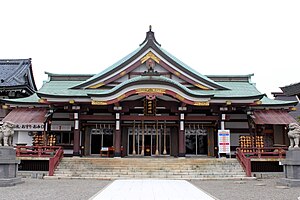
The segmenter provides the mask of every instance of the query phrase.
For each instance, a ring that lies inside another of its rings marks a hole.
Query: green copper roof
[[[97,74],[96,74],[90,78],[83,82],[79,83],[78,84],[73,86],[73,87],[81,85],[89,82],[94,79],[98,79],[96,78],[100,77],[110,71],[114,69],[131,58],[134,55],[142,49],[145,45],[145,44],[141,46],[129,54],[112,65],[101,72]]]
[[[110,90],[90,90],[89,94],[107,94],[112,93],[120,88],[121,88],[126,85],[131,83],[136,82],[147,80],[155,81],[159,81],[173,84],[180,88],[188,93],[199,96],[204,95],[211,95],[209,94],[205,94],[195,90],[191,90],[178,82],[166,77],[162,76],[139,76],[134,78],[133,78],[123,82]]]
[[[261,99],[262,104],[259,105],[266,106],[277,106],[290,104],[291,105],[295,105],[299,102],[293,101],[287,101],[277,100],[271,99],[265,96]]]
[[[215,95],[215,97],[220,97],[224,98],[229,97],[243,97],[260,95],[262,94],[257,89],[254,84],[247,82],[217,82],[219,83],[227,88],[229,88],[229,90],[221,90],[205,91],[203,92],[214,93]]]
[[[44,94],[61,96],[70,96],[85,97],[89,94],[107,94],[111,93],[128,84],[135,82],[152,79],[152,80],[164,82],[173,84],[178,87],[190,94],[198,96],[205,95],[213,95],[218,98],[228,98],[249,97],[253,96],[262,95],[256,88],[253,84],[246,82],[219,82],[223,85],[230,89],[228,90],[192,90],[183,85],[176,81],[166,77],[162,76],[139,76],[134,78],[133,78],[123,82],[115,87],[111,89],[69,89],[81,82],[79,81],[52,81],[46,82],[43,86],[38,92],[40,94]]]
[[[186,64],[184,63],[180,60],[168,52],[164,49],[159,46],[157,46],[162,52],[172,59],[177,63],[182,66],[186,69],[199,77],[200,77],[205,80],[212,83],[217,85],[221,87],[225,87],[225,88],[227,87],[214,81],[210,79],[206,76],[201,74],[197,71],[190,67]]]
[[[39,104],[39,99],[40,99],[35,92],[34,94],[33,94],[30,96],[22,98],[14,99],[7,99],[1,100],[6,103],[10,103],[19,104],[17,103],[24,104]]]
[[[77,85],[74,85],[74,87],[82,85],[98,78],[113,70],[128,60],[133,56],[139,52],[146,44],[146,43],[142,45],[134,51],[123,58],[117,62],[112,65],[101,72],[82,82]],[[194,74],[204,80],[205,80],[222,88],[229,89],[224,86],[212,80],[206,76],[201,74],[192,68],[187,65],[177,58],[162,48],[156,44],[155,44],[158,49],[162,51],[165,55],[169,57],[174,61],[180,65],[188,71],[192,72]]]

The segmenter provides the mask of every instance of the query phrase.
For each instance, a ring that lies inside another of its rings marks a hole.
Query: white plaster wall
[[[245,114],[228,114],[230,117],[230,119],[247,119],[247,115]]]
[[[53,118],[69,118],[69,113],[54,113],[53,116]]]
[[[172,76],[172,80],[176,81],[180,83],[184,83],[185,81],[181,79],[174,75]]]
[[[32,144],[32,140],[33,140],[32,136],[30,136],[28,135],[28,131],[18,131],[14,133],[13,141],[13,145],[16,145],[16,143],[25,143],[28,145],[26,146],[31,146]]]
[[[230,128],[237,129],[246,129],[250,128],[248,126],[248,122],[225,122],[225,128],[228,129],[232,129]]]
[[[74,127],[74,121],[52,121],[52,124],[55,125],[72,125],[70,126]]]
[[[145,64],[142,65],[133,70],[133,72],[143,72],[148,71],[148,66],[147,68]],[[162,67],[158,64],[156,62],[155,68],[154,66],[154,71],[156,71],[160,73],[163,72],[167,72],[167,70]]]
[[[148,70],[145,64],[143,64],[133,70],[132,72],[143,72]]]
[[[18,134],[19,132],[18,131],[14,131],[13,140],[13,146],[17,145],[15,144],[18,143]]]
[[[122,82],[120,83],[127,81],[128,79],[128,75],[126,75],[116,80],[116,82]]]

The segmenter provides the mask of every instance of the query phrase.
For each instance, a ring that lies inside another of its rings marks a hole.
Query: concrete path
[[[146,179],[144,180],[117,180],[99,192],[90,199],[93,200],[186,200],[213,200],[217,199],[199,189],[190,183],[184,180],[156,180]]]

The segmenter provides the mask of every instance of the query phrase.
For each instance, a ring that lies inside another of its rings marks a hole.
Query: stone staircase
[[[81,158],[73,157],[71,158],[63,158],[55,172],[54,177],[45,177],[48,178],[83,178],[106,179],[110,180],[113,179],[127,179],[131,178],[140,179],[154,178],[163,179],[239,179],[247,178],[246,177],[245,173],[237,160],[235,159],[197,158],[171,158],[173,157],[165,158],[121,158]]]

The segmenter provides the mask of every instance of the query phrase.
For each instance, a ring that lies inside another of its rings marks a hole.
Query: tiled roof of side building
[[[260,104],[263,106],[274,106],[287,105],[294,106],[299,102],[295,101],[286,101],[271,99],[266,96],[264,96],[261,100],[262,103]]]
[[[292,84],[287,86],[281,87],[280,87],[283,92],[287,95],[300,95],[300,82],[298,83]]]
[[[82,97],[87,96],[87,91],[89,90],[79,89],[69,89],[82,82],[83,81],[47,81],[49,82],[45,82],[41,89],[38,92],[38,94],[44,94],[62,96],[75,96]]]
[[[22,98],[10,99],[2,99],[1,102],[11,104],[9,103],[14,104],[27,104],[25,105],[32,104],[39,104],[39,99],[40,99],[37,95],[36,93],[35,93],[30,96]]]
[[[213,93],[216,95],[213,97],[218,98],[222,98],[243,97],[263,95],[257,89],[254,84],[247,82],[217,82],[230,89],[228,90],[207,90],[202,92],[209,93]]]
[[[31,76],[33,90],[36,90],[36,87],[33,78],[31,66],[31,59],[1,59],[0,62],[0,86],[3,87],[15,86],[22,85],[26,85],[28,80],[27,80],[26,76]]]

